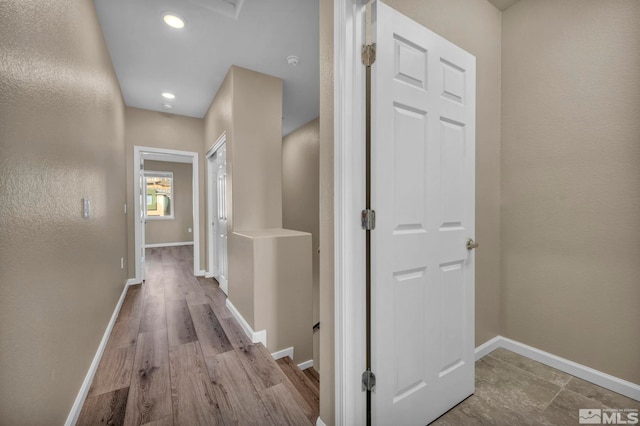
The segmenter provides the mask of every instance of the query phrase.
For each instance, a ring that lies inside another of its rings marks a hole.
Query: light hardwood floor
[[[250,342],[225,305],[226,297],[214,280],[194,277],[191,271],[193,263],[192,246],[147,249],[147,278],[144,284],[129,288],[112,333],[79,418],[78,425],[314,425],[319,411],[319,381],[317,373],[311,369],[301,372],[289,358],[275,362],[263,345]]]

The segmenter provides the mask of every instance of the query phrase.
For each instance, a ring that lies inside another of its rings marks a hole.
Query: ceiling
[[[128,106],[200,118],[204,117],[230,66],[235,65],[278,77],[283,80],[283,135],[287,134],[319,115],[319,81],[318,0],[94,0],[99,20],[125,101]],[[163,15],[168,11],[183,17],[187,25],[182,29],[173,29],[163,22]],[[296,68],[287,63],[288,55],[297,55],[300,59]],[[161,96],[162,92],[175,93],[175,99],[168,101]],[[165,103],[171,104],[171,110],[164,107]],[[237,20],[232,16],[239,10]]]
[[[518,2],[520,0],[489,0],[489,2],[495,6],[495,7],[501,11],[503,11],[510,7],[514,4]]]

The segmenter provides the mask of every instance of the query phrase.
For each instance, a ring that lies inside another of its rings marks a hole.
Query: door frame
[[[213,246],[214,242],[211,237],[212,233],[212,222],[214,214],[214,200],[218,200],[214,193],[214,186],[209,184],[213,171],[213,167],[210,159],[226,142],[227,136],[225,131],[224,131],[211,146],[205,155],[207,166],[206,186],[207,188],[207,228],[207,265],[205,277],[209,278],[214,277],[213,264]]]
[[[367,0],[334,0],[334,164],[334,260],[335,406],[335,425],[357,425],[366,424],[366,393],[361,390],[361,377],[366,367],[366,299],[366,272],[365,233],[361,228],[359,218],[365,203],[366,170],[365,165],[365,121],[366,116],[365,83],[365,68],[361,61],[361,46],[365,44],[365,16]]]
[[[193,272],[195,276],[204,276],[204,271],[200,270],[200,239],[199,206],[199,156],[197,152],[181,151],[177,150],[140,146],[134,146],[133,175],[134,215],[137,215],[141,208],[140,203],[140,187],[139,183],[140,175],[140,164],[141,158],[148,160],[187,163],[192,165],[193,232],[194,250],[194,255]],[[143,230],[139,219],[135,216],[134,223],[135,240],[134,244],[135,282],[138,283],[142,282],[142,275],[140,257],[142,237]]]

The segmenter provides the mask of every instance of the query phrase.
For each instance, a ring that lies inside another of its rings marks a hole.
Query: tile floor
[[[431,424],[445,426],[489,425],[546,425],[563,426],[578,425],[579,409],[633,409],[640,410],[640,402],[608,390],[504,349],[498,349],[476,362],[476,392]]]

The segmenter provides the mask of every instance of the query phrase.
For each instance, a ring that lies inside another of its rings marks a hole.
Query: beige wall
[[[282,147],[282,81],[277,78],[235,66],[231,66],[205,117],[205,151],[209,150],[224,132],[226,132],[227,189],[228,207],[228,298],[255,331],[267,330],[268,349],[273,352],[294,345],[296,363],[312,359],[312,248],[311,235],[281,229],[283,220]],[[314,207],[317,219],[317,200]],[[301,278],[308,272],[308,280]]]
[[[227,151],[232,150],[233,220],[232,228],[236,230],[249,229],[282,228],[282,169],[281,165],[282,123],[282,79],[234,66],[233,89],[233,115],[234,135],[233,142],[227,145]]]
[[[319,255],[318,251],[319,243],[319,119],[315,119],[286,136],[282,143],[282,190],[283,228],[307,232],[312,234],[313,290],[313,324],[319,321]],[[314,333],[313,350],[314,368],[320,369],[319,350],[319,332]]]
[[[255,328],[255,292],[254,286],[256,281],[255,266],[254,246],[252,238],[237,234],[233,236],[234,241],[233,248],[233,256],[229,254],[230,261],[229,268],[236,261],[233,277],[234,289],[232,302],[234,306],[251,327],[255,331],[262,331]]]
[[[205,133],[204,138],[204,152],[208,151],[225,131],[226,132],[227,194],[232,201],[227,210],[229,233],[235,229],[250,229],[281,228],[282,222],[281,153],[282,83],[280,79],[232,65],[228,72],[204,118]]]
[[[154,171],[173,172],[173,203],[172,207],[174,215],[174,219],[148,219],[145,229],[145,244],[155,244],[193,241],[193,230],[190,234],[189,228],[193,229],[193,203],[192,180],[192,165],[184,163],[153,161],[145,161],[145,170]]]
[[[27,0],[4,0],[0,10],[0,163],[0,423],[13,425],[32,424],[63,424],[79,391],[127,278],[120,266],[120,257],[126,257],[124,169],[124,104],[91,1],[50,0],[46,2]],[[91,218],[81,217],[81,199],[87,197],[91,203]]]
[[[134,220],[137,215],[134,211],[133,188],[133,152],[134,146],[140,146],[196,152],[199,154],[199,175],[200,197],[199,201],[200,235],[200,260],[201,270],[206,266],[205,240],[206,230],[205,226],[206,210],[204,191],[205,164],[202,143],[204,139],[204,120],[129,107],[125,109],[125,118],[126,162],[127,217],[128,251],[129,255],[128,265],[129,277],[135,277],[134,250],[135,235]]]
[[[297,364],[312,359],[313,354],[312,329],[312,259],[310,255],[312,240],[311,234],[287,229],[265,229],[259,230],[235,232],[234,236],[238,250],[243,255],[243,266],[235,276],[233,285],[246,291],[235,291],[232,302],[254,331],[267,330],[267,348],[271,354],[294,346],[294,360]]]
[[[320,372],[320,418],[329,426],[334,424],[335,397],[334,342],[334,251],[333,172],[334,135],[333,114],[334,91],[333,80],[333,32],[334,28],[333,17],[333,0],[320,0],[319,5],[320,22],[319,27],[320,79],[319,156],[320,160],[319,171],[320,205],[319,241],[320,245],[319,272],[320,348],[319,354],[321,365]]]
[[[228,268],[229,298],[234,304],[236,299],[247,299],[247,295],[237,293],[250,290],[234,287],[234,276],[245,273],[241,270],[246,267],[242,254],[242,249],[233,232],[239,230],[282,228],[281,142],[282,81],[277,78],[235,66],[231,66],[204,119],[205,133],[204,151],[209,150],[222,134],[226,131],[227,197],[232,200],[227,206],[228,228]],[[251,315],[247,310],[239,309],[242,315]]]
[[[587,1],[539,1],[523,0],[503,13],[502,176],[502,285],[503,333],[511,338],[635,383],[640,383],[640,263],[637,258],[640,235],[640,4],[637,0]]]

